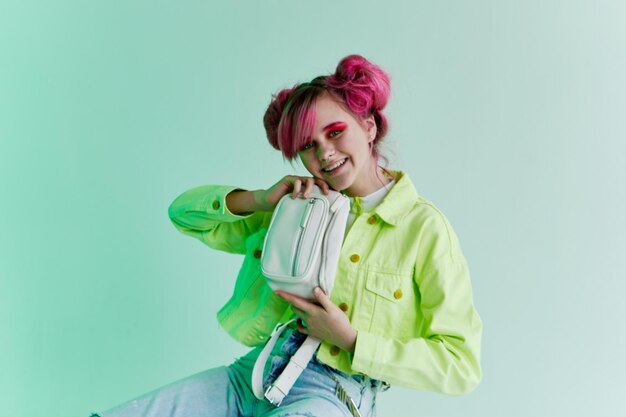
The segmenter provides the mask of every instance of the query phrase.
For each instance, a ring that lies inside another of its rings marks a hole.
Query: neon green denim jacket
[[[419,196],[407,174],[399,171],[392,171],[398,180],[381,203],[370,211],[364,211],[358,215],[343,242],[331,300],[345,311],[358,334],[354,353],[350,354],[324,341],[316,354],[319,360],[336,369],[350,374],[361,373],[396,385],[456,395],[468,393],[477,386],[481,378],[480,353],[482,322],[474,307],[469,272],[457,238],[446,218],[432,203]],[[169,216],[175,227],[184,234],[195,237],[213,249],[245,255],[231,299],[218,312],[218,322],[232,337],[248,346],[264,345],[276,324],[294,317],[288,304],[271,291],[260,271],[261,252],[272,212],[258,212],[245,216],[235,215],[228,210],[225,202],[226,194],[240,187],[205,185],[188,190],[176,198],[169,207]]]

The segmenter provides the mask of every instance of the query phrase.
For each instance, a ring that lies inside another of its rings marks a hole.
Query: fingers
[[[319,186],[322,191],[324,195],[328,195],[330,187],[329,186],[326,182],[318,178],[315,179],[315,184]]]
[[[297,198],[300,193],[303,198],[309,198],[313,190],[314,185],[316,185],[316,179],[311,177],[295,177],[293,184],[292,197],[293,199]]]
[[[314,184],[314,178],[305,178],[306,184],[303,195],[304,198],[309,198],[313,189]]]
[[[313,179],[304,177],[294,177],[293,184],[293,188],[291,197],[294,199],[298,198],[299,194],[303,193],[303,198],[308,198],[312,190],[313,184]]]
[[[292,199],[296,199],[301,193],[303,198],[309,198],[312,194],[314,186],[318,186],[321,190],[323,194],[327,195],[329,194],[330,186],[323,179],[312,177],[288,176],[284,178],[284,182],[289,187]]]
[[[292,305],[291,307],[295,314],[299,317],[305,319],[308,317],[308,313],[307,312],[296,307]]]
[[[329,185],[321,179],[316,177],[304,177],[293,175],[287,175],[267,190],[262,190],[261,194],[258,198],[259,204],[262,204],[263,210],[272,211],[276,206],[279,200],[284,196],[290,194],[292,199],[297,199],[301,193],[303,198],[307,198],[311,197],[314,185],[318,186],[324,194],[328,195]]]
[[[300,178],[296,178],[293,184],[292,199],[294,199],[298,197],[298,195],[300,192],[302,184],[302,182]]]
[[[316,287],[313,292],[315,297],[319,303],[325,310],[330,311],[332,307],[337,307],[332,302],[330,299],[320,287]]]
[[[276,295],[277,295],[285,300],[290,304],[296,309],[301,311],[303,314],[298,315],[307,315],[312,313],[313,309],[318,306],[302,298],[292,294],[281,291],[275,291]]]
[[[310,316],[310,312],[309,307],[316,308],[320,308],[315,305],[297,296],[279,291],[276,291],[276,294],[291,304],[291,308],[298,317],[296,321],[297,326],[299,333],[309,334],[309,329],[307,328],[306,319]]]
[[[299,332],[305,334],[309,334],[309,330],[308,329],[306,326],[306,322],[300,318],[299,317],[296,321],[296,324]]]

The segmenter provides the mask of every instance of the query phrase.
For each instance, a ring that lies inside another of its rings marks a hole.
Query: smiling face
[[[306,169],[315,177],[323,179],[334,189],[338,191],[345,191],[348,196],[365,196],[375,191],[381,187],[381,182],[377,177],[377,162],[370,152],[370,143],[374,140],[376,133],[376,126],[373,116],[360,120],[346,110],[328,94],[323,94],[315,102],[315,125],[311,140],[301,148],[298,154]]]

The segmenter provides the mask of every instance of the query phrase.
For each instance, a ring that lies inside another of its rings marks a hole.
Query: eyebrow
[[[341,128],[345,129],[347,127],[347,123],[345,122],[340,121],[336,121],[330,123],[324,127],[322,129],[323,132],[326,132],[332,129]],[[307,140],[307,142],[312,142],[314,138],[310,137]]]
[[[329,124],[322,129],[324,132],[336,127],[345,127],[347,124],[343,122],[337,121]]]

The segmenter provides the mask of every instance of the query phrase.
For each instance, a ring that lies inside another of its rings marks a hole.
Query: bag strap
[[[255,363],[252,374],[252,389],[255,396],[259,399],[267,398],[274,406],[279,406],[280,404],[302,372],[307,366],[321,342],[321,340],[312,336],[308,336],[296,352],[290,359],[288,364],[276,380],[263,393],[263,373],[265,366],[270,354],[284,329],[297,319],[293,319],[285,323],[277,325],[271,337],[259,355]]]
[[[276,380],[270,385],[265,393],[265,397],[273,404],[278,407],[284,398],[288,393],[300,375],[307,366],[321,342],[321,340],[312,336],[308,336],[300,347],[290,359],[286,367]]]
[[[262,383],[263,383],[263,372],[267,361],[271,352],[282,332],[289,324],[297,319],[293,319],[283,324],[277,324],[270,338],[263,349],[260,353],[255,363],[252,374],[252,390],[257,399],[263,399],[264,395]]]

